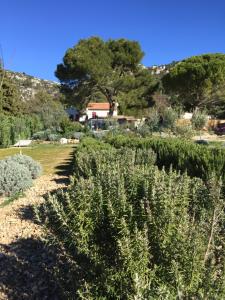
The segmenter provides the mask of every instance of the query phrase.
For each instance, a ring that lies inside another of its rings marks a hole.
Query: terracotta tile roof
[[[90,102],[87,107],[88,109],[93,110],[109,110],[110,108],[110,106],[108,102],[106,103],[98,103]]]

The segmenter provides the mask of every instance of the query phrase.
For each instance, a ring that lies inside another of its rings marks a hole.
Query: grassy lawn
[[[66,145],[54,144],[37,144],[30,147],[25,148],[21,148],[22,154],[29,155],[35,160],[40,162],[43,168],[43,174],[57,174],[58,172],[62,172],[68,168],[68,165],[72,158],[72,156],[75,146],[71,144]],[[0,149],[0,159],[3,159],[4,157],[20,153],[20,148],[7,148],[5,149]]]

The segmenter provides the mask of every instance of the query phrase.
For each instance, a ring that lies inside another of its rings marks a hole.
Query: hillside
[[[15,72],[8,70],[6,70],[8,77],[12,79],[15,84],[19,89],[21,93],[23,101],[28,101],[32,99],[34,97],[36,93],[40,91],[44,91],[50,94],[51,95],[55,95],[55,96],[59,94],[59,90],[60,84],[56,82],[48,80],[46,80],[34,77],[35,76],[28,75],[25,73]]]
[[[11,78],[14,83],[19,89],[21,93],[22,98],[24,101],[28,101],[32,99],[38,91],[44,91],[50,94],[51,95],[56,96],[60,93],[59,92],[60,83],[53,81],[38,78],[27,74],[23,72],[16,72],[8,70],[6,70],[6,72],[9,78]],[[156,79],[160,78],[164,75],[169,72],[170,68],[172,67],[174,63],[173,63],[165,65],[155,66],[146,67]]]
[[[156,76],[156,78],[161,77],[166,74],[170,72],[171,68],[175,66],[175,64],[179,62],[180,61],[174,61],[168,64],[160,65],[155,65],[148,67],[147,67],[149,71],[150,71],[153,76]]]

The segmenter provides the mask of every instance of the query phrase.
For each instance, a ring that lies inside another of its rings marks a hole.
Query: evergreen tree
[[[2,68],[0,68],[0,113],[2,113],[14,115],[18,115],[22,113],[24,108],[24,103],[22,102],[20,93],[18,89]]]
[[[140,64],[144,54],[142,51],[138,42],[126,40],[127,39],[111,40],[105,42],[98,37],[92,37],[90,38],[81,40],[72,48],[68,49],[63,59],[63,63],[57,66],[56,75],[60,80],[62,84],[62,89],[74,103],[82,108],[93,98],[96,93],[101,93],[103,99],[109,102],[111,114],[113,112],[116,102],[119,102],[123,111],[126,111],[127,107],[132,106],[140,107],[148,105],[149,95],[152,87],[153,81],[152,77],[148,71],[144,69]]]
[[[187,110],[193,110],[197,107],[202,109],[206,108],[210,111],[215,111],[214,106],[224,106],[224,97],[219,96],[217,92],[225,83],[225,54],[221,54],[208,54],[191,57],[176,64],[162,79],[163,85],[167,93],[169,93],[176,105],[182,105]]]

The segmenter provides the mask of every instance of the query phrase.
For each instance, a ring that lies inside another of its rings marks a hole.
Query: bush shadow
[[[64,163],[57,166],[56,167],[56,174],[60,176],[67,176],[67,177],[71,175],[72,175],[73,171],[73,165],[74,153],[72,153],[74,152],[70,153],[68,159],[64,160]]]
[[[62,299],[59,285],[54,270],[60,263],[58,250],[56,248],[48,246],[41,240],[33,238],[27,238],[25,239],[20,239],[8,245],[4,245],[0,244],[1,255],[0,256],[0,298],[6,296],[8,300],[29,299],[36,299],[34,300],[43,299],[52,299],[57,300]]]

